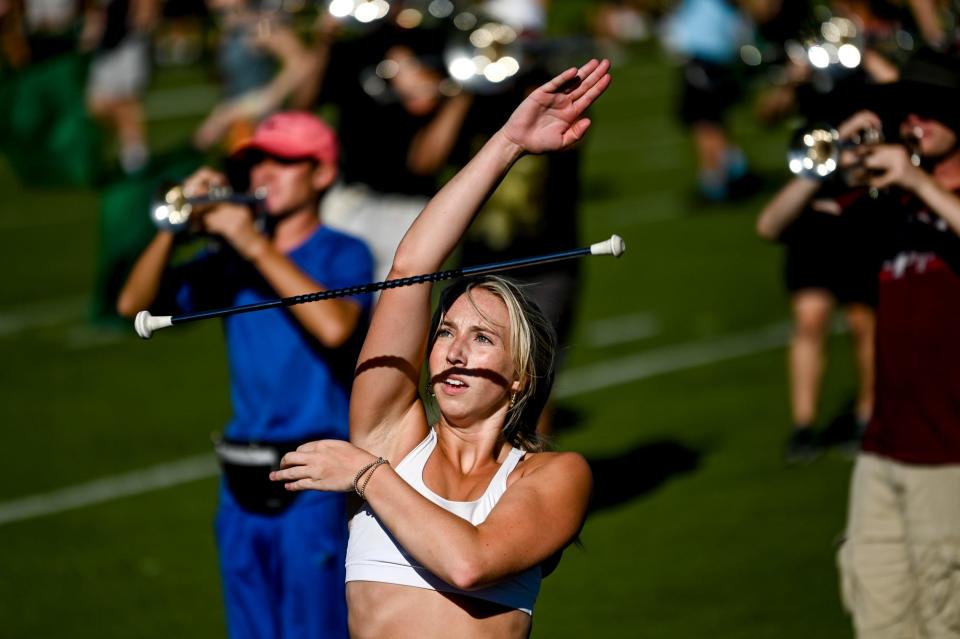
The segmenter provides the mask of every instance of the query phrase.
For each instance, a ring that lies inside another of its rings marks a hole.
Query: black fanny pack
[[[235,500],[243,509],[252,513],[274,515],[282,513],[292,504],[299,494],[285,489],[284,482],[271,481],[269,477],[270,472],[279,468],[280,461],[284,454],[297,448],[303,441],[290,442],[253,443],[222,439],[214,442],[215,451],[219,460],[226,486]]]

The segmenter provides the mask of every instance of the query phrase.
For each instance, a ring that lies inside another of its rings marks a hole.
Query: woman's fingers
[[[287,453],[280,459],[280,468],[286,468],[291,466],[302,465],[306,464],[310,458],[309,453],[296,451],[292,451]]]
[[[312,477],[312,473],[309,467],[305,466],[294,466],[292,467],[270,472],[270,479],[274,481],[292,481]],[[319,477],[313,477],[316,479]]]
[[[580,110],[584,109],[595,101],[608,87],[611,81],[611,77],[607,72],[609,68],[609,64],[606,60],[597,67],[589,77],[582,82],[580,87],[571,95],[575,105]]]
[[[578,69],[574,67],[571,67],[541,86],[540,89],[548,93],[555,93],[560,91],[563,86],[578,76]]]
[[[581,118],[572,124],[563,134],[563,146],[565,147],[581,139],[588,129],[591,123],[590,118]]]
[[[299,491],[308,490],[312,488],[314,484],[313,480],[309,479],[300,479],[300,480],[288,482],[284,485],[285,489],[292,491]]]
[[[575,102],[581,98],[600,81],[609,69],[609,64],[608,60],[598,61],[594,59],[586,64],[579,70],[578,75],[580,79],[580,83],[574,90],[569,93],[570,98]]]

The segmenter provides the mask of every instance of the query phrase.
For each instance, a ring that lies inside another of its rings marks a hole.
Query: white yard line
[[[655,315],[651,313],[638,313],[629,315],[607,318],[593,321],[588,324],[585,333],[585,339],[588,345],[596,348],[623,344],[653,337],[660,332],[659,324]]]
[[[218,472],[216,462],[212,454],[207,453],[119,475],[115,475],[54,491],[0,503],[0,525],[63,512],[87,506],[98,504],[128,496],[132,496],[213,476]]]
[[[559,377],[555,393],[558,398],[563,399],[613,386],[646,379],[654,376],[712,364],[781,347],[787,343],[789,332],[789,324],[779,323],[756,330],[713,339],[659,348],[570,370]]]
[[[614,386],[646,379],[657,375],[695,368],[782,347],[787,341],[789,326],[783,322],[756,330],[717,338],[655,349],[621,358],[608,360],[568,371],[560,376],[556,391],[557,397],[563,399]],[[217,465],[211,453],[186,458],[140,470],[104,478],[46,493],[20,498],[0,504],[0,526],[11,523],[59,513],[211,477],[217,474]]]
[[[83,317],[88,300],[87,296],[71,296],[29,303],[14,309],[0,309],[0,337],[14,336],[26,330],[41,327],[55,326],[75,321]]]
[[[89,296],[81,295],[51,299],[28,303],[17,307],[0,309],[0,338],[15,338],[26,331],[57,326],[70,326],[63,332],[62,339],[66,348],[75,351],[111,345],[125,340],[129,335],[115,328],[105,328],[92,325],[86,321],[87,307],[89,303]]]

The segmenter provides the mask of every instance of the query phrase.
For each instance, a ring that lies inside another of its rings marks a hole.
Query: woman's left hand
[[[270,472],[270,479],[274,481],[286,481],[285,489],[299,491],[308,489],[332,492],[350,492],[353,488],[353,480],[357,472],[365,465],[375,461],[376,457],[345,441],[337,440],[321,440],[301,445],[296,451],[287,453],[281,460],[281,470]]]
[[[525,152],[540,153],[564,149],[579,140],[590,126],[590,120],[582,116],[583,112],[605,91],[610,82],[608,61],[592,60],[579,69],[571,68],[531,93],[518,107],[501,130],[508,140]]]

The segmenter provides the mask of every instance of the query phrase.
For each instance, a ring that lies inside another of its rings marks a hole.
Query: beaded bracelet
[[[369,465],[369,472],[363,482],[363,483],[358,489],[355,487],[356,492],[361,499],[365,499],[365,490],[376,469],[383,464],[389,464],[389,461],[379,456],[376,461]],[[365,468],[363,472],[368,472]]]
[[[365,473],[373,467],[381,458],[378,459],[363,466],[355,475],[352,484],[354,490],[357,494],[362,496],[358,484],[359,481],[363,475]]]

